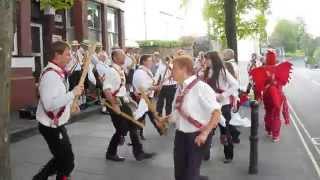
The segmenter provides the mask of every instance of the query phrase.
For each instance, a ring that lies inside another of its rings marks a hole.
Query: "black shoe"
[[[144,141],[147,139],[143,136],[145,135],[140,135],[140,139]]]
[[[71,178],[63,175],[57,175],[56,178],[56,180],[71,180]]]
[[[140,139],[142,140],[146,140],[145,136],[144,138],[143,130],[140,130]]]
[[[199,180],[209,180],[209,177],[208,176],[204,176],[200,175]]]
[[[41,169],[39,173],[34,176],[32,180],[46,180],[51,176],[55,175],[56,174],[56,170],[54,169],[53,168],[53,161],[51,161]]]
[[[141,153],[136,156],[135,157],[137,161],[141,161],[145,159],[149,159],[155,156],[157,154],[153,153],[147,153],[143,152]]]
[[[123,136],[120,137],[119,146],[120,146],[124,145],[125,141],[125,137]]]
[[[39,173],[35,175],[32,179],[33,180],[47,180],[49,176],[48,176],[45,174]]]
[[[125,158],[121,157],[117,155],[108,155],[107,153],[106,158],[108,160],[109,160],[117,162],[121,162],[125,161]]]
[[[234,139],[232,139],[233,143],[236,144],[240,144],[240,139],[238,138]]]
[[[224,162],[226,164],[228,164],[232,162],[232,159],[225,159]]]
[[[206,153],[203,158],[204,161],[209,161],[210,159],[210,152],[208,153]]]

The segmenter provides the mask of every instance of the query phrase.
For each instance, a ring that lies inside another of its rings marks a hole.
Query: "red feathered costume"
[[[255,94],[258,99],[262,99],[264,104],[265,110],[265,128],[268,134],[276,141],[280,140],[280,134],[281,122],[280,118],[281,110],[285,121],[285,124],[289,124],[290,119],[286,97],[283,92],[283,88],[289,81],[292,65],[290,62],[284,62],[276,65],[276,54],[273,50],[268,50],[266,57],[266,65],[253,69],[250,74],[255,85]]]

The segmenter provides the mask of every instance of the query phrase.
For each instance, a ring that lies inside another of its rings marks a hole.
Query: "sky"
[[[268,15],[268,20],[267,33],[271,34],[277,22],[281,19],[296,20],[297,17],[301,17],[304,19],[307,26],[307,32],[315,36],[320,36],[320,0],[271,0],[271,5],[270,10],[271,14]],[[186,33],[198,35],[203,35],[206,31],[206,25],[203,21],[202,13],[202,9],[204,0],[191,0],[191,4],[187,7],[186,26],[188,28]]]
[[[272,0],[271,3],[271,14],[269,17],[269,22],[267,28],[268,33],[272,33],[272,31],[278,20],[283,19],[294,20],[298,17],[302,17],[304,19],[307,26],[307,32],[315,36],[320,36],[320,0]]]

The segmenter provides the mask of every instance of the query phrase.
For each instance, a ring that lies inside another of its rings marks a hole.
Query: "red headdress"
[[[275,52],[272,50],[268,50],[266,54],[266,65],[275,65],[276,63],[276,56],[277,58],[276,52]]]

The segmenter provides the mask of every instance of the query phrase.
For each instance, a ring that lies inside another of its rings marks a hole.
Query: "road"
[[[312,70],[304,67],[304,63],[303,60],[296,60],[292,63],[294,63],[293,77],[290,83],[285,90],[288,97],[290,109],[292,114],[293,119],[297,124],[297,126],[301,132],[302,138],[305,142],[305,147],[310,150],[309,156],[315,162],[312,162],[320,175],[320,129],[319,131],[320,123],[320,70]]]

